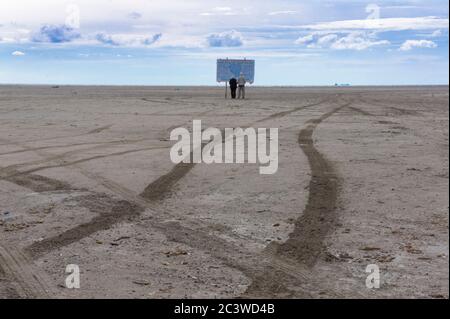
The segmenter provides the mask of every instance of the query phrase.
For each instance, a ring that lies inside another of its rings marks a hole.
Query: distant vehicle
[[[350,84],[346,83],[341,84],[337,83],[335,83],[335,86],[344,87],[352,86]]]

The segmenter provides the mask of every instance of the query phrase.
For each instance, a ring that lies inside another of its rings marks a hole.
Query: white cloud
[[[439,30],[436,30],[429,36],[434,37],[438,37],[442,36],[442,30],[438,29]]]
[[[363,30],[380,30],[387,31],[416,30],[437,29],[441,28],[444,29],[448,29],[449,20],[435,17],[417,17],[415,18],[391,18],[375,19],[353,20],[348,20],[328,22],[302,26],[299,28],[318,30],[356,30],[354,29]]]
[[[242,12],[237,11],[233,11],[231,7],[216,7],[211,10],[212,11],[204,12],[200,13],[200,15],[205,16],[232,16],[242,14]]]
[[[46,24],[41,27],[40,30],[33,35],[32,40],[34,42],[60,43],[70,42],[81,37],[81,35],[73,28],[63,24],[61,25],[50,25]]]
[[[390,42],[386,40],[379,40],[373,39],[364,32],[353,32],[344,37],[340,38],[331,45],[331,49],[342,50],[358,50],[358,51],[367,49],[371,47],[377,46],[386,45],[390,44]]]
[[[337,50],[356,50],[361,51],[376,46],[387,45],[391,43],[389,41],[376,39],[374,34],[363,31],[352,31],[354,32],[349,32],[344,35],[334,34],[336,33],[326,34],[316,32],[300,38],[295,41],[296,44],[307,45],[307,48],[314,49],[327,48]]]
[[[318,34],[316,34],[315,42],[310,42],[307,46],[307,48],[313,49],[328,48],[340,37],[336,34],[329,34],[318,36]]]
[[[289,15],[297,13],[297,11],[287,10],[283,10],[285,11],[276,11],[270,12],[267,14],[271,16],[282,15]]]
[[[27,29],[19,27],[15,27],[8,25],[9,26],[4,25],[0,30],[0,43],[24,43],[28,42],[30,37],[31,31]]]
[[[338,35],[334,34],[330,34],[321,37],[317,40],[317,44],[321,46],[325,46],[330,44],[338,39]]]
[[[137,20],[138,19],[142,18],[142,14],[138,12],[135,11],[131,12],[128,16],[129,18]]]
[[[157,42],[163,35],[160,33],[149,36],[145,35],[119,34],[114,34],[112,35],[104,33],[99,33],[95,35],[95,39],[100,43],[105,45],[118,46],[126,46],[130,47],[141,46],[146,46],[151,45]]]
[[[303,45],[313,41],[314,39],[313,33],[308,35],[304,36],[298,38],[294,43],[299,45]]]
[[[162,47],[171,48],[184,48],[188,49],[199,48],[205,48],[207,45],[207,41],[205,41],[204,35],[194,36],[184,34],[180,33],[170,33],[166,34],[159,40],[153,44],[153,47],[157,47],[162,48]]]
[[[238,47],[243,45],[243,39],[242,34],[234,30],[230,31],[219,33],[209,35],[207,38],[208,45],[211,47]]]
[[[344,20],[349,16],[357,15],[351,0],[339,1],[327,7],[314,1],[280,1],[230,0],[226,2],[222,0],[193,0],[189,1],[169,0],[129,0],[125,1],[111,0],[70,0],[65,1],[51,0],[16,0],[14,1],[0,1],[0,43],[30,43],[37,39],[45,45],[64,46],[91,45],[142,46],[150,44],[154,47],[163,47],[204,48],[214,46],[240,46],[245,41],[246,47],[279,48],[295,44],[313,47],[320,46],[331,48],[333,43],[338,42],[333,48],[339,49],[344,48],[361,49],[385,43],[374,39],[361,40],[358,44],[354,44],[355,39],[331,39],[329,34],[336,34],[341,38],[352,31],[369,30],[377,31],[419,29],[428,39],[433,31],[440,30],[446,35],[448,28],[448,19],[435,17],[430,15],[446,17],[446,11],[427,11],[428,17],[404,18],[392,18],[373,20]],[[62,28],[67,20],[67,3],[73,3],[80,7],[80,27],[69,31]],[[239,31],[239,35],[227,35],[226,31],[232,29]],[[157,34],[164,35],[155,42],[151,36]],[[361,7],[361,18],[366,15],[363,7]],[[42,26],[60,26],[46,29]],[[331,19],[340,21],[322,22]],[[301,34],[305,35],[295,40]],[[407,39],[403,37],[400,43]],[[294,31],[300,32],[297,36]]]
[[[438,29],[431,32],[432,31],[425,32],[427,31],[417,33],[416,35],[417,37],[426,38],[437,38],[444,37],[447,33],[448,35],[448,30],[447,30]]]
[[[414,48],[436,48],[437,46],[438,45],[434,42],[429,40],[406,40],[402,45],[399,50],[404,51],[408,51],[413,49]]]
[[[176,53],[176,55],[181,56],[185,56],[201,58],[210,59],[215,59],[219,57],[226,58],[234,58],[238,59],[249,58],[247,59],[256,58],[315,58],[320,57],[320,54],[314,53],[299,53],[298,50],[262,50],[227,51],[226,55],[222,56],[222,52],[215,50],[202,50],[198,51],[184,51]]]
[[[217,11],[228,12],[232,10],[230,7],[215,7],[213,10]]]
[[[20,51],[15,51],[10,54],[13,56],[25,56],[26,54],[24,52]]]

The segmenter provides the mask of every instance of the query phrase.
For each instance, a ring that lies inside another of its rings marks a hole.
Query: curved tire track
[[[168,194],[170,190],[180,179],[188,174],[196,165],[196,163],[182,163],[182,162],[175,165],[170,172],[162,176],[148,185],[140,195],[145,198],[150,200],[161,199]],[[263,118],[242,126],[247,127],[269,120],[282,117],[290,114],[304,109],[310,107],[316,106],[324,103],[329,100],[323,100],[318,102],[296,107],[292,109],[275,113]],[[227,138],[222,129],[222,135],[223,139],[222,142]],[[193,150],[190,155],[192,159]]]
[[[338,177],[332,166],[322,153],[318,151],[314,144],[312,136],[314,131],[320,123],[342,109],[350,105],[349,102],[326,113],[317,119],[309,121],[309,125],[300,131],[298,141],[300,147],[306,156],[311,170],[311,179],[309,185],[309,192],[308,201],[302,215],[295,223],[294,231],[289,235],[289,239],[284,243],[278,246],[275,253],[279,255],[286,256],[310,267],[314,265],[323,248],[323,241],[326,235],[332,230],[336,223],[336,216],[335,212],[338,189]]]
[[[90,179],[94,178],[104,186],[116,193],[126,198],[128,205],[133,208],[126,209],[122,215],[98,212],[98,216],[93,219],[89,222],[67,230],[59,235],[48,238],[40,242],[31,245],[25,249],[29,254],[36,258],[47,252],[61,247],[77,241],[98,231],[108,229],[115,224],[127,218],[135,218],[143,211],[135,204],[146,207],[150,203],[156,201],[161,200],[168,195],[173,187],[178,181],[189,173],[195,165],[195,163],[180,163],[174,166],[171,171],[163,175],[148,185],[139,196],[143,200],[139,200],[127,190],[117,185],[113,185],[109,182],[105,183],[106,178],[100,179],[94,174],[85,173],[84,170],[77,164],[90,160],[129,153],[154,148],[145,148],[143,149],[131,150],[104,155],[100,155],[70,162],[63,162],[53,165],[49,165],[32,169],[22,172],[15,172],[7,178],[17,182],[18,179],[32,176],[32,173],[45,169],[69,166],[76,166],[79,171]],[[301,106],[288,111],[279,112],[254,122],[255,123],[287,115],[305,108],[321,104],[325,101],[320,102]],[[62,160],[61,156],[51,157],[51,160]]]
[[[311,169],[312,175],[309,185],[309,194],[307,204],[301,216],[296,220],[293,231],[289,234],[289,238],[283,243],[269,245],[266,249],[266,253],[273,256],[274,261],[282,259],[293,260],[309,269],[313,267],[323,250],[323,242],[327,234],[331,232],[336,223],[335,204],[336,206],[338,187],[337,182],[338,178],[330,163],[326,159],[315,147],[312,136],[314,131],[320,123],[342,109],[348,106],[352,103],[346,103],[328,112],[316,119],[309,120],[307,127],[301,130],[299,134],[298,142],[302,150],[306,155]],[[263,297],[270,296],[283,278],[270,267],[255,277],[243,296]],[[292,284],[285,281],[284,284]],[[299,297],[306,297],[304,294]],[[303,282],[303,285],[309,283]]]
[[[278,275],[271,283],[279,288],[272,287],[272,292],[280,292],[284,297],[292,294],[280,285],[280,277],[286,278],[283,282],[301,279],[308,278],[308,282],[313,282],[312,278],[296,267],[290,267],[288,263],[283,263],[280,258],[275,261],[270,261],[267,256],[255,256],[211,234],[188,227],[179,225],[177,222],[175,228],[160,218],[156,218],[152,222],[152,226],[162,231],[169,236],[168,238],[178,242],[182,242],[194,248],[198,248],[210,252],[215,257],[225,262],[231,267],[241,270],[251,278],[255,278],[255,274],[261,274],[263,269],[273,269],[273,273]],[[115,193],[124,196],[128,200],[127,204],[134,203],[140,204],[148,208],[153,208],[150,202],[157,199],[161,199],[163,195],[170,191],[171,187],[191,170],[193,165],[174,167],[169,173],[149,185],[150,189],[155,189],[154,185],[159,185],[164,191],[162,192],[144,191],[141,197],[137,197],[131,192],[123,191],[123,187],[107,187]],[[49,250],[60,247],[80,239],[78,235],[74,236],[74,229],[70,229],[64,233],[47,240],[41,247],[31,245],[27,250],[35,257]],[[93,220],[93,228],[89,225],[83,225],[77,230],[84,229],[88,230],[82,233],[89,234],[96,230],[106,229],[122,219],[105,220],[103,216]],[[288,111],[279,112],[254,122],[257,123],[287,115],[307,107],[318,105],[325,101],[298,107]],[[242,254],[239,258],[233,257],[233,252],[242,251]],[[70,164],[78,168],[77,161],[75,161]],[[130,214],[130,218],[139,215],[139,214]],[[306,290],[303,294],[307,295]],[[223,249],[229,246],[229,249]]]
[[[137,217],[143,210],[143,208],[126,200],[120,200],[114,199],[107,195],[92,194],[90,195],[80,196],[83,198],[78,198],[80,205],[85,207],[97,214],[92,220],[87,223],[81,224],[55,236],[46,238],[41,241],[36,242],[25,248],[25,252],[34,258],[38,258],[48,252],[68,245],[97,232],[103,230],[108,229],[113,225],[120,222]]]

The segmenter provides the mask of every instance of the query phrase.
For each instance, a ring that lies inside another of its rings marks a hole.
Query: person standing
[[[237,81],[234,77],[230,79],[229,82],[231,94],[231,98],[234,99],[236,98]]]
[[[239,77],[237,81],[238,87],[238,99],[245,99],[245,88],[246,80],[242,72],[241,72]]]

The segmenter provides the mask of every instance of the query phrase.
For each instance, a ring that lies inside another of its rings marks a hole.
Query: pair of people
[[[245,88],[246,80],[242,72],[241,72],[239,77],[237,80],[233,77],[229,82],[230,86],[232,100],[236,98],[236,89],[238,89],[238,99],[245,99]]]

